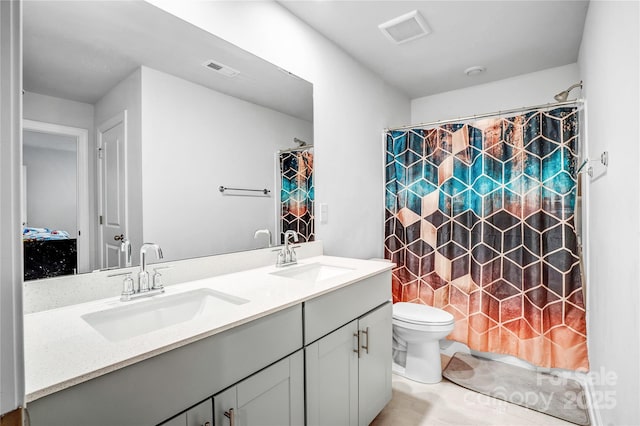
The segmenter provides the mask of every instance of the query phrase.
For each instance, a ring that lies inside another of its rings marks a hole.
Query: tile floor
[[[559,425],[576,426],[571,423],[513,404],[492,398],[463,388],[444,379],[441,383],[429,385],[414,382],[397,375],[392,376],[393,396],[391,401],[369,426],[402,426],[445,425],[498,425],[513,426],[536,425]],[[449,360],[443,356],[443,366]]]

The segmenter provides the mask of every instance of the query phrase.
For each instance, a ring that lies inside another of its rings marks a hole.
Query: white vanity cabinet
[[[355,320],[306,347],[305,352],[306,360],[307,426],[346,425],[368,425],[391,399],[391,303],[388,302],[359,319]]]
[[[78,425],[105,426],[151,425],[172,426],[231,426],[368,425],[391,398],[391,271],[376,268],[358,280],[331,287],[309,298],[293,299],[289,306],[167,351],[111,370],[95,378],[72,385],[29,402],[31,424],[35,426]]]
[[[303,352],[299,351],[261,371],[213,397],[214,422],[216,426],[294,426],[304,424],[304,369]]]
[[[300,350],[303,346],[302,333],[302,308],[300,304],[277,312],[120,369],[36,400],[28,404],[32,426],[132,426],[161,424],[169,419],[173,422],[177,414],[202,401],[211,401],[212,396]],[[188,410],[186,419],[190,418]]]
[[[305,346],[306,400],[307,426],[354,425],[368,425],[391,399],[391,372],[392,308],[390,299],[390,273],[383,273],[305,303],[305,343],[330,329],[334,330]],[[343,322],[347,318],[352,320],[336,330],[336,322]]]

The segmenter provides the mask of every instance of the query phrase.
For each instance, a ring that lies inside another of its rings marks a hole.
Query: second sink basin
[[[308,264],[308,265],[288,267],[285,269],[270,273],[273,275],[311,282],[317,282],[338,276],[353,270],[352,268],[348,268],[318,263]]]
[[[105,310],[82,315],[82,319],[110,341],[120,341],[194,319],[206,311],[215,312],[223,312],[229,308],[249,302],[249,300],[210,289],[198,289],[177,294],[157,296],[150,299],[136,303],[123,302],[122,306]]]

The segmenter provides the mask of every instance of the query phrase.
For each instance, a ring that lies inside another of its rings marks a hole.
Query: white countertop
[[[317,282],[309,282],[277,276],[270,273],[298,267],[277,268],[270,266],[169,286],[165,294],[122,303],[117,294],[110,298],[29,314],[24,316],[26,401],[30,402],[42,397],[215,334],[300,303],[392,268],[392,263],[326,256],[319,256],[298,261],[299,265],[318,263],[352,269],[338,276]],[[88,324],[81,316],[90,313],[127,305],[131,305],[200,288],[207,288],[243,298],[250,302],[219,311],[203,312],[194,319],[117,342],[110,341]]]

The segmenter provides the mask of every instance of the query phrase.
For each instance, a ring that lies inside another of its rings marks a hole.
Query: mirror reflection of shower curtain
[[[313,150],[308,148],[299,150],[279,153],[279,160],[281,186],[280,197],[280,243],[284,242],[284,233],[289,230],[297,231],[300,242],[314,241],[314,197],[313,174]]]

